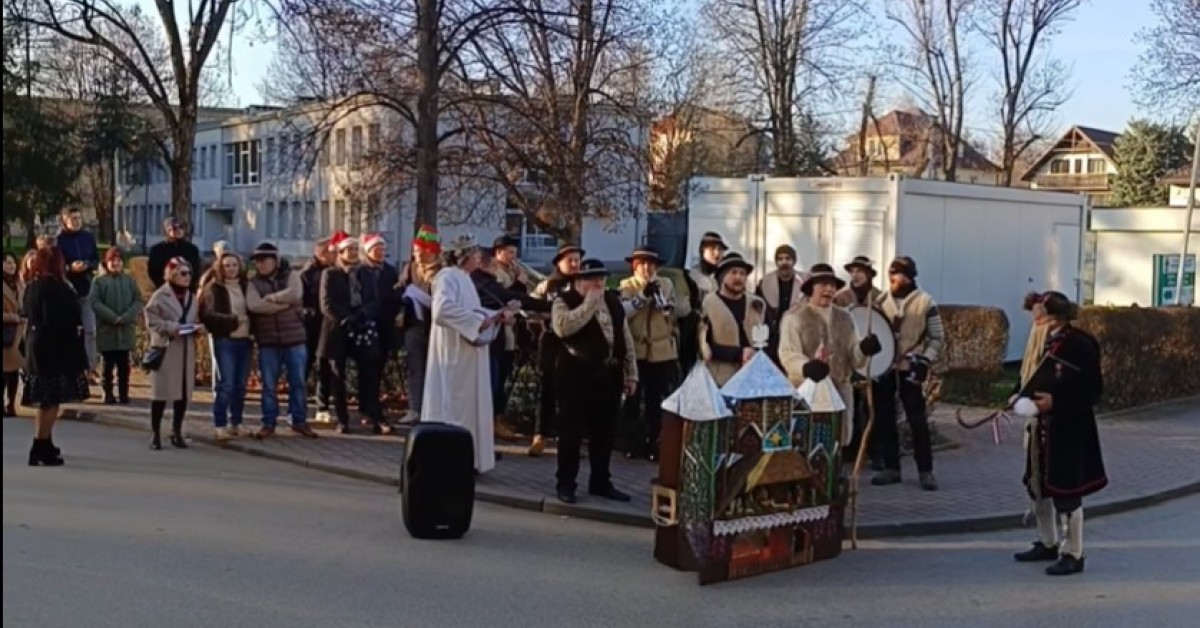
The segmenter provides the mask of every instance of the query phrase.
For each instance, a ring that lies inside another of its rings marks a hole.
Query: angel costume
[[[432,322],[421,421],[442,422],[461,426],[471,432],[475,446],[475,468],[481,474],[494,468],[495,462],[493,415],[488,345],[473,346],[480,334],[480,327],[488,314],[481,305],[477,291],[468,274],[456,266],[441,269],[434,277],[432,288]]]

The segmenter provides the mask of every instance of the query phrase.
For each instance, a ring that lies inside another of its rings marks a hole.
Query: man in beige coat
[[[852,318],[845,309],[834,307],[833,297],[845,284],[828,264],[821,263],[813,266],[801,289],[807,299],[805,303],[788,311],[781,324],[780,359],[791,382],[798,387],[806,378],[818,383],[827,377],[831,379],[847,408],[852,407],[852,395],[851,378],[857,368],[862,368],[868,356],[881,352],[881,343],[873,333],[860,339]],[[841,443],[848,443],[852,435],[852,422],[848,411],[842,422]]]
[[[776,249],[774,259],[776,269],[766,274],[759,283],[755,294],[764,300],[767,307],[766,322],[771,332],[766,350],[768,355],[776,364],[780,365],[778,354],[780,325],[783,315],[789,310],[803,302],[804,297],[800,288],[804,278],[797,275],[795,268],[797,261],[797,253],[793,246],[784,244]]]
[[[746,289],[747,277],[755,268],[736,252],[728,252],[722,258],[715,273],[719,286],[718,291],[705,296],[701,303],[701,320],[698,333],[701,357],[718,385],[723,385],[756,353],[751,344],[752,330],[764,322],[765,304],[760,298],[748,293]]]
[[[634,395],[628,398],[625,410],[626,420],[630,427],[636,426],[645,428],[627,430],[635,435],[644,432],[644,436],[630,438],[625,454],[626,458],[643,457],[651,461],[658,460],[658,444],[661,425],[662,402],[675,388],[679,380],[677,334],[677,321],[690,313],[690,305],[687,300],[677,301],[675,286],[669,278],[658,276],[658,270],[662,262],[656,251],[648,247],[641,247],[625,260],[631,264],[634,274],[620,283],[620,296],[626,312],[627,322],[634,344],[640,383]],[[640,411],[644,400],[644,416]]]

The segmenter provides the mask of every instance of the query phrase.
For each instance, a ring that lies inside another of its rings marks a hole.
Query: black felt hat
[[[832,266],[825,263],[819,263],[813,265],[810,269],[808,274],[801,286],[801,292],[807,296],[810,296],[816,283],[823,282],[827,282],[834,283],[837,289],[843,288],[846,282],[837,276]]]
[[[905,256],[899,256],[889,266],[889,274],[900,274],[905,276],[912,280],[916,279],[918,275],[917,264],[911,257]]]
[[[636,249],[630,256],[625,258],[626,262],[632,263],[637,260],[646,260],[661,265],[663,260],[653,248],[647,246],[643,246]]]
[[[589,279],[607,277],[609,272],[604,263],[597,259],[586,259],[581,262],[580,268],[576,273],[572,275],[572,279]]]
[[[702,236],[699,244],[699,248],[702,252],[706,247],[715,246],[719,247],[721,251],[726,251],[730,248],[719,233],[711,231],[707,231]]]
[[[748,273],[753,272],[754,266],[743,258],[741,254],[730,251],[724,254],[717,266],[716,274],[719,277],[729,270],[735,268],[742,268]]]
[[[573,244],[565,244],[560,246],[552,260],[552,264],[557,264],[561,259],[570,254],[576,253],[582,256],[586,253],[584,250],[578,246]]]
[[[855,269],[861,269],[874,278],[877,274],[872,261],[869,257],[860,255],[853,258],[851,262],[845,265],[844,268],[847,272],[851,272]]]

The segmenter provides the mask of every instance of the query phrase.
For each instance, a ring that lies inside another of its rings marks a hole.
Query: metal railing
[[[1110,185],[1110,175],[1105,173],[1095,173],[1093,174],[1048,174],[1038,175],[1035,180],[1036,186],[1040,188],[1063,189],[1107,189]]]

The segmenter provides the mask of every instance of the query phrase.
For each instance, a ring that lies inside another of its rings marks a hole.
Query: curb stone
[[[655,528],[649,514],[641,515],[598,508],[585,504],[562,504],[551,497],[526,495],[505,488],[488,486],[486,481],[476,484],[475,495],[477,501],[529,511],[647,529]],[[1024,513],[996,513],[998,514],[955,519],[936,519],[858,526],[858,537],[865,540],[898,537],[929,536],[997,531],[1028,527]],[[245,446],[235,441],[220,443],[208,436],[189,435],[189,439],[197,443],[303,467],[349,478],[394,487],[399,487],[398,472],[396,477],[366,472]],[[1088,516],[1093,517],[1106,516],[1144,508],[1200,493],[1200,479],[1143,495],[1121,499],[1087,504]],[[147,432],[147,426],[137,419],[105,416],[93,412],[68,410],[62,414],[62,419]]]

